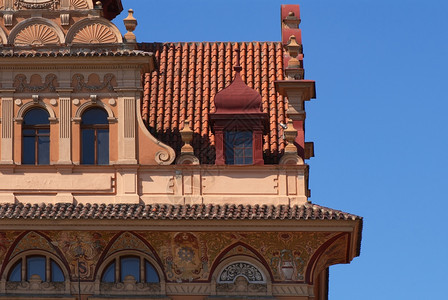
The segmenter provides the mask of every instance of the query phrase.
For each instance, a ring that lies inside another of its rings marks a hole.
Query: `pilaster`
[[[4,90],[2,95],[1,93],[1,113],[2,129],[1,136],[2,134],[1,149],[1,164],[13,164],[13,154],[14,144],[13,146],[14,138],[14,103],[12,95],[13,91],[6,91],[6,94]]]
[[[118,154],[118,164],[137,164],[136,147],[136,125],[137,127],[136,118],[136,103],[137,99],[134,90],[130,91],[122,91],[121,95],[118,98],[118,104],[119,130],[118,143],[119,147]]]
[[[71,98],[69,92],[61,92],[59,99],[59,114],[60,118],[59,127],[59,159],[58,164],[72,164],[72,131],[71,126],[72,120],[72,107]]]

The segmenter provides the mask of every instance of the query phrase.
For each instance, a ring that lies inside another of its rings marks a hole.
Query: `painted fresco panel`
[[[123,250],[136,250],[152,256],[162,267],[167,282],[210,282],[215,267],[225,258],[233,255],[248,256],[259,260],[271,274],[274,282],[304,282],[308,263],[316,252],[325,242],[333,237],[338,233],[316,232],[246,232],[242,233],[222,232],[164,232],[148,231],[128,232],[106,231],[70,231],[20,232],[9,232],[0,232],[0,261],[11,259],[21,252],[32,249],[39,249],[56,254],[67,264],[73,280],[77,279],[79,259],[79,270],[82,280],[91,281],[95,279],[96,271],[101,263],[111,256]]]

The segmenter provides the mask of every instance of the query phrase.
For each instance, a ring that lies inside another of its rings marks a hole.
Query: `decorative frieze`
[[[47,9],[54,10],[58,8],[59,8],[60,0],[14,0],[14,5],[15,9],[19,10],[22,9]]]
[[[14,87],[16,88],[16,92],[20,93],[25,92],[42,92],[46,90],[50,92],[56,92],[57,80],[57,79],[56,75],[52,74],[50,74],[45,77],[45,81],[43,84],[39,85],[30,85],[32,84],[27,82],[27,78],[24,74],[20,74],[15,77],[14,82]]]
[[[80,74],[75,74],[73,78],[74,82],[74,88],[75,92],[79,92],[85,90],[89,91],[90,92],[95,92],[100,91],[105,89],[110,92],[114,92],[114,86],[113,88],[112,82],[115,77],[113,74],[106,74],[104,77],[103,83],[101,84],[90,84],[85,82],[85,78],[84,75]]]

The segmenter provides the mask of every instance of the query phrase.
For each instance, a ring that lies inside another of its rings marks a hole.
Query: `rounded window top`
[[[82,115],[82,124],[85,125],[106,124],[108,124],[108,115],[106,111],[101,108],[100,108],[94,107],[96,108],[91,108],[85,111]]]
[[[26,112],[26,113],[23,120],[23,124],[26,125],[43,125],[48,124],[50,123],[49,118],[49,114],[45,109],[41,108],[33,108]]]

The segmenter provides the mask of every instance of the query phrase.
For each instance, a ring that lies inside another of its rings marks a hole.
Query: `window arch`
[[[7,282],[20,282],[29,281],[36,278],[37,275],[42,282],[51,282],[58,283],[65,282],[65,276],[63,271],[59,264],[53,259],[47,256],[35,254],[31,255],[23,256],[13,264],[12,268],[8,271]]]
[[[140,251],[128,250],[124,250],[118,252],[111,256],[102,263],[97,272],[96,279],[96,289],[99,294],[104,294],[116,296],[120,296],[128,293],[132,291],[133,295],[147,296],[148,295],[164,295],[166,292],[165,282],[162,270],[154,258]]]
[[[38,107],[40,108],[32,108],[25,113],[22,126],[22,164],[31,165],[48,165],[50,162],[50,128],[49,113],[45,109]]]
[[[105,165],[109,164],[109,125],[107,112],[101,108],[97,107],[92,107],[83,112],[81,119],[81,163],[88,165]]]
[[[124,282],[128,280],[134,280],[138,283],[159,283],[160,279],[158,273],[152,264],[146,259],[140,256],[132,255],[127,255],[118,257],[110,262],[104,270],[101,276],[101,283],[111,283]]]

